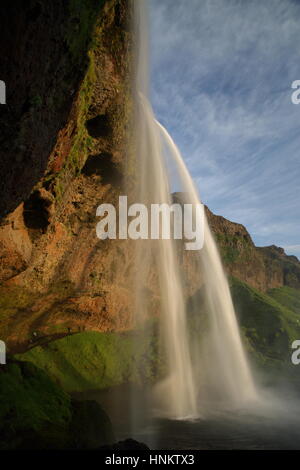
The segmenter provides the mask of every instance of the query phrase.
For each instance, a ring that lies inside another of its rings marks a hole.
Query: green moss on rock
[[[108,445],[115,441],[110,420],[97,402],[80,402],[72,401],[70,396],[51,380],[45,372],[29,362],[20,362],[14,361],[0,368],[0,450],[19,449],[96,449],[104,445]]]
[[[118,385],[129,381],[144,382],[155,380],[160,366],[158,362],[156,351],[158,338],[144,335],[144,341],[137,341],[138,335],[131,333],[112,333],[84,332],[61,338],[43,346],[37,346],[25,353],[15,356],[20,360],[29,361],[42,369],[68,392],[79,392],[98,389],[103,389]]]
[[[33,364],[25,363],[12,363],[1,367],[0,372],[0,431],[1,437],[0,448],[4,449],[24,447],[66,447],[68,440],[68,431],[71,420],[71,402],[69,396],[46,376],[44,371],[37,369]]]
[[[67,32],[67,36],[66,39],[73,61],[77,63],[83,51],[85,51],[89,46],[92,39],[93,28],[100,11],[107,0],[70,0],[69,3],[70,20]]]

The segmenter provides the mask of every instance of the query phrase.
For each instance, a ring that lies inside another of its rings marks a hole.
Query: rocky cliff
[[[43,334],[54,335],[86,328],[102,330],[129,328],[129,314],[128,265],[131,257],[126,244],[101,242],[96,237],[96,207],[103,202],[114,202],[121,190],[126,157],[129,122],[131,118],[130,77],[132,36],[130,30],[131,0],[92,0],[59,2],[33,1],[27,2],[2,2],[1,7],[5,24],[1,39],[6,55],[1,64],[0,74],[7,84],[7,106],[1,106],[1,186],[0,267],[2,312],[0,322],[1,337],[6,338],[9,344],[29,343],[43,329]]]
[[[294,256],[290,256],[286,255],[283,249],[275,246],[265,247],[256,247],[253,242],[247,230],[243,225],[229,221],[223,217],[215,215],[206,207],[206,212],[210,226],[218,243],[225,267],[229,275],[233,276],[262,291],[283,286],[287,286],[300,289],[300,261]]]
[[[135,274],[132,242],[123,240],[101,241],[96,238],[96,207],[102,203],[116,203],[118,196],[123,193],[123,180],[130,181],[130,169],[127,164],[128,140],[132,111],[130,78],[133,37],[130,31],[131,0],[74,0],[49,2],[33,0],[20,2],[1,2],[3,20],[2,49],[6,51],[0,67],[0,76],[7,84],[7,105],[0,107],[1,140],[0,187],[0,309],[0,337],[7,341],[11,351],[23,351],[44,339],[48,340],[83,330],[108,331],[125,331],[131,328],[134,301],[132,285]],[[282,250],[274,247],[256,249],[245,227],[213,214],[207,208],[207,216],[218,243],[228,273],[262,291],[282,285],[300,288],[300,264],[296,258],[286,256]],[[192,252],[182,255],[188,297],[197,291],[194,276],[195,258]],[[155,312],[157,301],[155,273],[149,294]]]

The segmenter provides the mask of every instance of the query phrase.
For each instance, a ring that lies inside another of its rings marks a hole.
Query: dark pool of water
[[[210,407],[210,412],[204,412],[202,418],[193,421],[185,420],[171,420],[151,417],[148,390],[134,388],[134,390],[127,386],[122,386],[105,392],[93,391],[80,396],[85,399],[93,399],[99,402],[109,415],[113,424],[117,440],[121,440],[130,437],[145,443],[152,449],[162,449],[185,450],[197,449],[201,450],[234,449],[300,449],[300,393],[298,401],[297,394],[285,391],[275,394],[266,394],[262,403],[258,406],[254,405],[248,410],[235,410],[219,411]]]
[[[186,449],[212,450],[245,449],[300,449],[300,422],[296,427],[294,424],[284,423],[274,420],[251,416],[253,417],[227,415],[222,415],[200,420],[194,422],[184,421],[177,421],[159,420],[155,422],[147,428],[136,433],[135,437],[139,440],[144,442],[154,449]]]

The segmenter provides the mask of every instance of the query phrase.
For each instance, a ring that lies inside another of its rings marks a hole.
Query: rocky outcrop
[[[228,274],[237,278],[262,291],[283,286],[285,285],[296,288],[300,288],[300,262],[296,257],[286,255],[283,249],[275,246],[267,247],[256,247],[253,242],[248,232],[244,226],[230,221],[223,217],[214,215],[207,207],[206,212],[209,224],[213,232],[221,253],[224,264]]]
[[[258,247],[257,250],[262,256],[264,260],[264,264],[267,276],[271,277],[273,273],[279,272],[280,286],[284,285],[298,289],[300,288],[300,262],[296,256],[292,256],[286,255],[283,248],[272,245],[267,247]],[[270,281],[271,285],[268,285],[268,287],[276,287],[272,282],[272,278]]]

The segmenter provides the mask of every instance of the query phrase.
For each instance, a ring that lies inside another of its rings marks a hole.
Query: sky
[[[292,82],[300,79],[300,0],[146,0],[149,6],[151,83],[151,100],[157,118],[168,130],[177,144],[196,183],[202,200],[213,212],[246,226],[256,245],[265,246],[274,244],[285,248],[286,252],[300,257],[300,106],[292,103]]]

